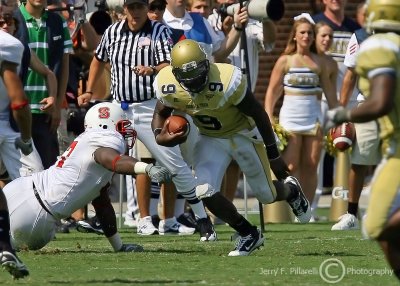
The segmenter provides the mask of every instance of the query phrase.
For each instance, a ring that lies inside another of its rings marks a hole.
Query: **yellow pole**
[[[350,159],[349,150],[342,152],[338,152],[336,158],[336,164],[335,171],[334,186],[332,192],[332,197],[329,220],[337,222],[339,217],[347,212],[348,202],[349,173],[350,169]]]

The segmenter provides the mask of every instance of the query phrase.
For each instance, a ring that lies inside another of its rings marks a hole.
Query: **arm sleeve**
[[[359,44],[356,37],[355,33],[353,33],[348,44],[345,56],[344,63],[345,66],[350,68],[354,68],[356,64],[356,55],[359,49]]]
[[[155,28],[159,27],[160,28],[160,32],[158,38],[156,42],[156,60],[155,65],[159,65],[159,64],[168,62],[169,64],[170,60],[171,56],[170,57],[172,46],[173,46],[173,42],[170,36],[170,33],[168,29],[165,25],[158,23],[156,24],[159,24],[155,26]]]
[[[22,43],[17,39],[10,35],[2,32],[0,35],[1,36],[0,47],[0,60],[10,62],[19,65],[21,64],[22,57],[24,49],[24,47]]]

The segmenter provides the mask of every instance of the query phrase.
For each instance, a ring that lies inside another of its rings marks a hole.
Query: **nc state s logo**
[[[110,116],[110,109],[107,107],[100,107],[98,110],[99,114],[99,118],[104,119],[108,119]]]

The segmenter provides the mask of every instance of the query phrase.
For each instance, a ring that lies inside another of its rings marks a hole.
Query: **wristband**
[[[266,146],[267,155],[269,159],[269,160],[273,160],[279,158],[280,154],[276,143],[272,143],[272,144]]]
[[[153,73],[153,75],[156,75],[158,71],[157,70],[155,66],[152,65],[148,66],[152,69]]]
[[[13,103],[10,104],[10,108],[13,110],[19,110],[23,108],[29,104],[28,100],[25,100],[20,103],[19,104]]]
[[[86,91],[83,93],[87,93],[92,95],[94,93],[91,91]]]
[[[115,252],[119,251],[122,247],[122,241],[120,236],[118,232],[112,236],[107,238],[112,246]]]
[[[134,172],[137,174],[146,174],[146,168],[148,164],[143,162],[138,161],[138,162],[135,163],[134,168]]]
[[[153,133],[155,137],[155,138],[161,133],[162,129],[163,128],[155,128],[153,131]]]
[[[243,28],[240,28],[238,27],[234,24],[233,26],[236,31],[243,31]]]
[[[118,155],[113,159],[112,164],[112,171],[115,172],[116,166],[117,161],[121,159],[121,155]]]

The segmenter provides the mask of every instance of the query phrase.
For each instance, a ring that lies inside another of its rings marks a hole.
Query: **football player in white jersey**
[[[31,249],[40,249],[53,239],[56,227],[56,222],[60,219],[68,217],[71,213],[92,201],[97,216],[103,228],[104,233],[115,251],[142,251],[143,247],[133,244],[123,244],[117,230],[115,213],[107,193],[112,177],[115,173],[131,175],[146,174],[153,180],[157,182],[168,182],[172,179],[172,175],[166,168],[141,162],[132,157],[125,155],[127,147],[132,147],[137,135],[122,108],[107,102],[97,104],[89,109],[85,117],[85,132],[76,138],[53,166],[41,172],[36,173],[31,176],[18,178],[10,183],[3,189],[9,203],[12,245],[18,249],[27,247]]]
[[[261,203],[270,203],[280,200],[287,200],[300,222],[308,222],[311,215],[309,203],[305,197],[297,180],[288,175],[288,168],[280,156],[273,131],[266,112],[251,93],[245,77],[237,67],[229,64],[212,64],[207,60],[206,55],[198,43],[192,40],[182,40],[175,45],[171,53],[171,65],[162,69],[157,76],[154,85],[158,101],[153,116],[152,127],[157,143],[166,146],[174,146],[187,140],[182,132],[174,134],[168,134],[168,117],[173,110],[183,112],[191,116],[200,133],[199,139],[194,146],[193,163],[195,174],[199,182],[209,187],[196,190],[196,194],[213,214],[222,219],[238,232],[240,236],[235,248],[228,256],[246,256],[263,244],[264,238],[261,232],[238,213],[234,205],[219,192],[222,178],[230,161],[235,159],[246,176],[252,189]],[[272,169],[279,180],[275,181],[271,180],[270,165]]]
[[[396,277],[400,280],[400,194],[399,190],[400,178],[397,174],[400,168],[400,36],[400,0],[369,0],[367,4],[367,21],[366,28],[372,35],[361,44],[356,61],[356,72],[359,76],[359,89],[366,98],[364,103],[353,109],[338,108],[328,112],[329,123],[338,124],[348,121],[355,122],[366,122],[376,119],[378,120],[380,135],[382,142],[382,153],[383,157],[375,172],[371,185],[370,197],[367,209],[367,214],[362,226],[365,234],[379,243]]]
[[[12,167],[12,176],[19,176],[18,172],[29,171],[25,166],[29,166],[30,158],[33,148],[31,137],[31,113],[27,98],[24,92],[22,83],[18,75],[17,68],[21,63],[24,47],[18,40],[6,32],[4,28],[13,22],[12,13],[17,7],[16,1],[6,1],[2,0],[0,3],[0,22],[2,22],[0,33],[0,142],[0,152],[4,161],[8,167]],[[6,198],[0,187],[0,265],[12,275],[16,279],[22,278],[29,275],[29,271],[22,261],[18,258],[11,244],[9,231],[10,227],[9,213]],[[13,117],[21,133],[18,133],[12,130],[9,123],[10,109]],[[39,165],[42,165],[38,156],[39,161]]]

